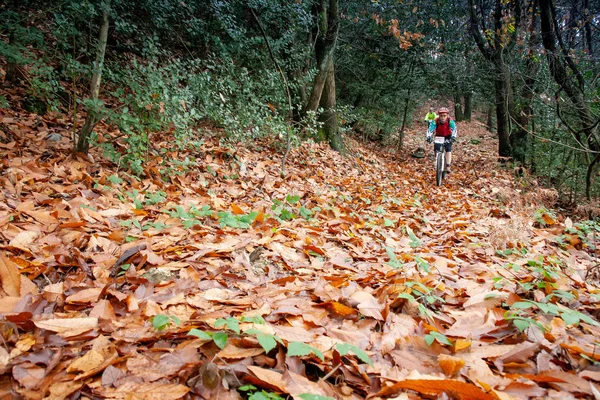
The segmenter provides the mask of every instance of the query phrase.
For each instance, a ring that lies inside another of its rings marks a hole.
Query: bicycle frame
[[[436,180],[436,185],[440,187],[445,176],[445,147],[446,137],[440,137],[436,136],[434,139],[434,143],[442,145],[440,151],[435,151],[435,158]]]

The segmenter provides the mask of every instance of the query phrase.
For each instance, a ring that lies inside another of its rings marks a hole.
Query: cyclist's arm
[[[451,137],[454,139],[456,139],[457,135],[457,129],[456,124],[454,120],[452,120],[450,121]]]
[[[430,138],[433,134],[435,130],[436,126],[436,125],[435,121],[432,121],[429,125],[426,135],[426,138]]]

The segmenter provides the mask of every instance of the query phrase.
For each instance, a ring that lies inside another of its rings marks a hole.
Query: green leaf
[[[395,225],[397,221],[384,218],[384,226],[386,227],[390,227],[395,226]]]
[[[412,230],[408,225],[406,225],[406,229],[410,239],[410,243],[409,244],[412,248],[416,248],[421,246],[422,242],[423,241],[416,237],[416,236]]]
[[[428,273],[431,273],[429,265],[426,260],[422,259],[420,256],[416,256],[415,259],[418,267]]]
[[[262,346],[266,353],[269,353],[272,349],[276,347],[277,343],[275,339],[274,335],[262,333],[256,335],[258,341],[261,346]]]
[[[296,195],[297,196],[292,196],[288,195],[286,198],[286,201],[290,204],[292,205],[300,201],[300,196]]]
[[[409,300],[411,302],[416,302],[416,300],[414,296],[408,293],[400,293],[396,296],[398,296],[398,298],[403,298]]]
[[[441,344],[452,346],[452,342],[444,335],[440,333],[435,331],[431,331],[430,334],[431,335]]]
[[[512,304],[511,308],[524,309],[528,309],[534,306],[535,304],[531,302],[527,301],[519,301],[521,302],[516,302]]]
[[[388,263],[392,268],[400,268],[404,265],[396,258],[395,251],[391,248],[386,246],[385,249],[387,254],[390,259]]]
[[[228,334],[224,331],[221,331],[213,333],[213,339],[216,345],[221,349],[222,349],[226,346],[228,338]]]
[[[301,394],[298,396],[304,400],[336,400],[330,397],[318,395],[310,394]]]
[[[220,327],[225,326],[229,329],[237,333],[238,334],[240,334],[239,322],[236,318],[230,317],[225,318],[227,319],[219,318],[215,321],[214,327]]]
[[[264,325],[265,323],[265,321],[263,317],[259,315],[254,316],[248,317],[244,316],[241,318],[241,322],[250,322],[255,324]]]
[[[188,332],[188,335],[193,336],[195,336],[203,340],[213,340],[212,336],[210,334],[198,329],[194,328]]]
[[[157,314],[159,315],[155,315],[152,319],[152,322],[154,329],[159,330],[159,331],[165,329],[168,325],[170,320],[169,316],[162,314]]]
[[[514,318],[513,323],[518,330],[522,332],[524,332],[530,325],[530,321],[522,319],[515,319]]]
[[[322,361],[324,361],[324,355],[320,350],[313,347],[307,344],[300,342],[290,342],[288,345],[288,353],[287,351],[288,356],[306,356],[312,353],[316,355]]]
[[[338,343],[335,347],[342,356],[350,353],[351,352],[355,354],[360,360],[372,366],[373,364],[370,358],[365,351],[354,345],[347,343]]]
[[[429,346],[431,346],[435,339],[431,334],[428,334],[424,336],[424,338],[426,342]]]
[[[245,385],[238,387],[238,390],[241,391],[252,391],[257,390],[257,387],[253,385]]]
[[[561,314],[561,317],[565,323],[565,324],[570,325],[577,325],[580,321],[580,319],[577,312],[567,311],[566,311]]]

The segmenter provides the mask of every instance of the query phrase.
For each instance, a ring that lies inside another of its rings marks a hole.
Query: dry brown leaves
[[[598,291],[585,280],[586,270],[598,262],[590,243],[569,239],[561,244],[555,239],[566,231],[560,220],[544,230],[536,225],[509,171],[501,170],[494,159],[495,141],[475,124],[460,124],[462,141],[456,145],[454,172],[443,187],[434,187],[431,158],[416,160],[406,154],[390,155],[352,142],[353,156],[343,158],[323,145],[305,144],[291,152],[286,179],[279,176],[279,154],[218,146],[212,139],[196,154],[197,165],[183,174],[170,174],[170,182],[161,181],[158,160],[147,160],[148,176],[139,181],[118,172],[95,151],[92,161],[68,152],[68,118],[58,114],[45,117],[1,110],[0,123],[9,140],[1,144],[0,184],[0,335],[0,396],[59,399],[81,396],[119,399],[244,398],[237,388],[246,384],[299,400],[304,393],[342,399],[430,396],[463,399],[597,397],[600,374],[597,346],[600,329],[593,324],[598,313]],[[522,333],[508,315],[513,304],[531,301],[581,312],[592,320],[578,321],[532,308],[522,308],[518,316],[531,322]],[[234,227],[234,219],[257,212],[249,227]],[[422,142],[420,134],[408,137],[408,149]],[[65,135],[59,143],[45,140],[51,132]],[[309,346],[295,356],[288,353],[299,343]],[[188,334],[193,327],[206,333],[199,338]],[[154,318],[167,317],[157,330]]]

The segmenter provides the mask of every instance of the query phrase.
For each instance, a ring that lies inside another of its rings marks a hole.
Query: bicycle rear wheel
[[[444,175],[445,159],[444,154],[442,151],[438,151],[437,153],[436,151],[436,184],[437,186],[441,186]]]

